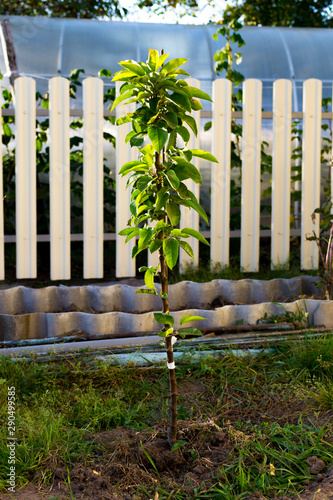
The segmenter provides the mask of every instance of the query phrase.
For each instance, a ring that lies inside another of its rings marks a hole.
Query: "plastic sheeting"
[[[189,59],[186,68],[192,77],[200,79],[204,89],[210,92],[211,81],[215,79],[213,55],[224,44],[221,36],[217,42],[212,39],[212,34],[217,30],[217,25],[181,25],[134,23],[114,21],[105,21],[9,16],[17,55],[18,66],[21,73],[37,77],[39,90],[45,91],[47,87],[47,79],[58,74],[68,76],[71,70],[78,68],[84,68],[87,75],[96,75],[100,69],[105,68],[114,72],[119,69],[118,61],[127,59],[146,60],[149,48],[162,49],[173,57],[184,57]],[[302,82],[309,78],[318,78],[324,82],[324,95],[329,96],[332,90],[333,74],[333,53],[330,49],[333,43],[333,29],[319,28],[299,28],[257,27],[248,26],[241,29],[246,45],[240,49],[244,59],[238,68],[247,78],[256,78],[263,81],[264,93],[264,110],[271,110],[272,81],[283,77],[292,80],[297,97],[294,102],[294,111],[300,110],[302,99]],[[2,53],[0,53],[0,71],[6,72]]]

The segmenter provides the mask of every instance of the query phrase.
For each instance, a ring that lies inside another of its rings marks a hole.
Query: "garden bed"
[[[79,286],[75,287],[53,286],[41,289],[36,289],[19,286],[0,291],[0,341],[16,341],[28,339],[39,339],[65,336],[73,332],[80,332],[90,335],[102,335],[141,332],[144,338],[146,332],[158,331],[159,327],[151,312],[160,310],[161,306],[159,298],[151,295],[135,293],[141,287],[122,284],[116,284],[108,286]],[[205,317],[205,321],[193,322],[192,327],[216,328],[240,323],[253,324],[266,317],[288,315],[295,318],[305,316],[309,325],[324,325],[328,328],[333,327],[332,302],[318,300],[322,294],[318,287],[318,277],[302,277],[287,279],[276,279],[268,281],[250,279],[237,281],[218,279],[203,284],[185,281],[169,286],[170,310],[174,311],[175,323],[177,327],[183,314],[194,314]],[[282,305],[274,304],[281,301]]]
[[[61,363],[40,364],[35,361],[0,362],[0,396],[4,408],[7,384],[16,386],[17,396],[17,486],[28,484],[11,497],[20,500],[56,499],[117,500],[186,500],[277,499],[328,500],[333,493],[333,462],[332,339],[322,337],[283,346],[273,353],[238,358],[226,352],[223,359],[208,357],[194,364],[189,350],[187,363],[177,367],[179,386],[179,423],[178,450],[171,451],[167,443],[168,405],[167,370],[162,366],[151,366],[145,369],[112,367],[102,362],[93,367],[82,358],[65,360]],[[7,456],[6,443],[4,435],[0,442],[0,468],[5,471]],[[1,498],[7,498],[3,488]]]

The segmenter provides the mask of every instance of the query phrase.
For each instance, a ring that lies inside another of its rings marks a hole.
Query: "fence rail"
[[[231,105],[232,88],[230,81],[218,79],[212,84],[213,112],[203,111],[194,115],[199,125],[200,118],[212,118],[212,152],[220,162],[211,166],[211,228],[203,234],[211,239],[211,259],[213,263],[229,264],[229,243],[231,237],[241,237],[241,267],[246,271],[259,271],[260,236],[271,236],[271,257],[273,266],[288,262],[290,235],[301,235],[301,268],[306,269],[318,268],[318,250],[315,243],[305,239],[319,224],[318,215],[314,225],[310,214],[320,205],[321,125],[323,119],[332,119],[332,113],[322,111],[322,82],[315,79],[305,80],[303,88],[303,112],[292,112],[292,82],[280,79],[273,84],[273,112],[262,111],[262,82],[252,79],[245,81],[243,87],[244,100],[242,112],[232,112]],[[16,152],[16,235],[4,235],[4,221],[3,204],[0,204],[0,279],[5,279],[4,243],[16,242],[17,279],[37,278],[37,241],[50,241],[50,274],[52,280],[70,279],[70,241],[84,241],[84,278],[101,278],[103,274],[103,241],[116,239],[116,276],[121,277],[135,275],[135,262],[131,257],[133,241],[125,245],[124,239],[116,234],[103,233],[103,117],[115,114],[103,109],[103,83],[101,79],[90,77],[83,80],[83,110],[70,110],[68,81],[61,77],[52,78],[49,84],[50,110],[35,108],[35,81],[29,77],[22,77],[15,80],[15,110],[1,109],[3,116],[15,116],[16,132],[15,144]],[[50,118],[50,235],[37,235],[36,218],[36,120],[38,116]],[[83,117],[83,234],[70,234],[70,117]],[[272,217],[270,230],[260,230],[260,172],[262,119],[273,119]],[[230,231],[231,118],[243,118],[242,161],[241,231]],[[301,230],[290,230],[291,123],[293,119],[303,119]],[[126,225],[130,215],[129,208],[130,192],[125,189],[126,179],[116,178],[116,233]],[[125,162],[136,158],[136,151],[124,143],[129,124],[117,128],[116,174]],[[199,230],[199,220],[195,212],[184,209],[184,222]],[[122,104],[116,108],[116,117],[121,116],[130,110]],[[199,264],[199,247],[194,245],[195,264]],[[180,263],[186,265],[187,255],[181,250]],[[200,137],[190,147],[199,148]],[[0,191],[1,200],[3,188],[1,174]],[[149,256],[149,263],[155,262],[155,256]]]

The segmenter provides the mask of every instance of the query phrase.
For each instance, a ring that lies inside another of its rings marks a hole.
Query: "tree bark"
[[[177,409],[178,391],[177,387],[176,374],[174,365],[173,342],[172,343],[173,336],[169,336],[165,338],[165,346],[166,350],[169,375],[170,393],[171,398],[170,402],[171,418],[170,425],[167,431],[168,439],[171,449],[177,440],[177,418],[178,414]],[[168,282],[168,268],[165,257],[163,246],[159,250],[160,272],[161,291],[163,296],[165,293],[165,298],[162,297],[162,313],[169,314]],[[160,154],[156,153],[155,156],[155,167],[158,176],[161,168],[161,159]],[[159,235],[159,239],[164,240],[164,233],[162,230]],[[168,325],[163,325],[166,330],[171,326]],[[163,152],[163,160],[164,158],[164,150]]]

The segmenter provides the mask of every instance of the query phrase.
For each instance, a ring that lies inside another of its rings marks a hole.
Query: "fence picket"
[[[2,155],[0,155],[0,280],[3,280],[5,277],[5,266],[4,245],[4,221],[3,198],[3,172]],[[1,109],[1,105],[0,107],[0,138],[2,135],[2,130]],[[0,100],[1,102],[1,97]]]
[[[310,241],[306,240],[306,236],[313,236],[313,229],[318,236],[319,230],[319,213],[315,217],[315,224],[312,220],[312,213],[320,204],[320,187],[321,165],[320,161],[321,151],[321,117],[322,107],[321,103],[322,95],[322,82],[316,79],[309,79],[303,83],[303,130],[302,165],[302,193],[301,212],[302,216],[301,223],[301,268],[305,270],[310,269],[318,269],[319,259],[319,252],[315,241]]]
[[[15,80],[15,88],[16,106],[15,111],[16,133],[16,275],[18,279],[27,278],[36,278],[37,274],[37,248],[36,205],[36,108],[35,95],[36,89],[35,80],[29,77],[20,77]]]
[[[271,265],[272,269],[277,266],[282,264],[287,266],[289,258],[290,236],[290,188],[291,166],[291,123],[292,101],[292,85],[291,81],[281,79],[273,83],[273,154],[272,177],[272,230],[271,253]]]
[[[262,82],[254,79],[249,79],[244,82],[243,87],[243,126],[242,159],[241,230],[241,266],[244,271],[248,272],[250,271],[255,272],[259,271],[259,240],[260,218],[260,175],[261,153],[261,128],[262,106]]]
[[[126,227],[128,221],[131,217],[129,206],[131,201],[131,193],[130,189],[126,189],[127,177],[122,177],[117,174],[125,163],[137,159],[138,156],[136,148],[131,148],[129,143],[125,144],[126,135],[131,131],[131,124],[127,123],[117,127],[116,169],[116,277],[126,277],[135,276],[136,272],[135,259],[132,259],[132,250],[135,244],[135,237],[126,244],[124,236],[119,236],[118,232]],[[135,111],[135,103],[128,105],[121,103],[116,108],[116,115],[117,119],[131,112]],[[116,82],[116,95],[119,95],[120,82]]]
[[[193,249],[194,259],[192,260],[190,256],[182,249],[180,249],[179,258],[179,266],[181,270],[186,268],[186,266],[192,263],[196,266],[199,264],[199,241],[193,237],[189,237],[186,241]],[[199,215],[195,210],[184,207],[181,207],[181,217],[180,228],[183,229],[189,227],[199,231]],[[200,149],[200,113],[196,112],[192,112],[192,116],[196,121],[198,132],[197,138],[192,133],[189,141],[187,145],[187,149]],[[184,182],[188,189],[192,191],[199,201],[200,193],[200,185],[196,184],[193,180],[187,178]],[[189,86],[200,88],[200,82],[196,79],[190,78],[186,80]],[[199,157],[192,157],[191,163],[199,170]]]
[[[51,79],[49,83],[50,99],[50,248],[51,270],[51,280],[70,279],[70,165],[69,152],[70,148],[69,139],[69,81],[61,77],[56,77]]]
[[[232,236],[241,236],[241,267],[246,271],[258,272],[259,268],[260,214],[261,118],[273,118],[272,220],[271,235],[271,254],[272,268],[280,264],[287,264],[289,257],[290,219],[291,133],[291,118],[303,119],[301,230],[301,269],[318,269],[319,257],[316,243],[305,240],[314,230],[319,234],[319,215],[313,224],[311,216],[320,203],[321,120],[329,118],[329,113],[321,113],[322,82],[315,79],[305,80],[303,90],[303,113],[292,113],[292,86],[289,80],[279,80],[273,83],[273,113],[262,113],[262,82],[253,79],[243,82],[243,113],[232,114],[232,85],[228,80],[219,79],[213,82],[213,105],[212,152],[220,162],[211,166],[211,262],[229,265],[230,216],[231,122],[232,116],[243,118],[242,162],[241,232],[234,231]],[[50,235],[38,235],[38,241],[50,241],[51,265],[51,280],[70,279],[70,239],[84,240],[84,278],[101,278],[103,274],[103,239],[116,239],[116,277],[136,276],[135,259],[131,258],[135,238],[125,245],[125,237],[118,236],[118,232],[126,227],[131,215],[129,208],[131,193],[126,187],[127,177],[121,178],[117,175],[123,164],[138,157],[137,149],[125,143],[126,136],[131,129],[130,123],[117,127],[116,169],[116,235],[104,235],[103,212],[103,114],[103,81],[97,78],[88,78],[83,81],[84,153],[83,184],[84,235],[70,235],[70,166],[69,157],[70,117],[68,80],[58,77],[50,79]],[[22,77],[15,80],[16,160],[15,176],[16,188],[16,236],[4,236],[3,201],[0,205],[0,280],[5,276],[4,241],[16,241],[17,279],[37,278],[36,177],[36,131],[35,82],[32,78]],[[199,230],[199,215],[194,211],[182,210],[181,228],[189,226]],[[121,103],[116,109],[117,118],[135,110],[135,104],[127,105]],[[190,237],[188,241],[193,248],[196,266],[199,261],[199,243]],[[191,259],[182,249],[180,255],[180,267],[184,267]],[[200,149],[200,139],[191,137],[187,147]],[[190,181],[185,182],[199,199],[199,186]],[[148,253],[148,264],[157,266],[158,252],[152,255]],[[188,84],[199,88],[198,80],[189,79]],[[0,195],[3,198],[3,179],[0,175]],[[200,114],[195,114],[197,125],[200,131]],[[38,110],[38,116],[46,116],[47,110]],[[199,159],[194,156],[192,162],[199,168]],[[0,174],[2,174],[2,159],[0,159]],[[2,114],[11,115],[6,108]]]
[[[84,135],[83,150],[83,180],[84,188],[83,199],[84,203],[83,207],[84,225],[84,278],[103,278],[103,272],[104,220],[103,211],[103,184],[104,180],[103,163],[103,84],[102,79],[90,77],[84,80],[83,85],[83,131]]]
[[[219,164],[213,163],[211,166],[211,259],[212,265],[220,263],[224,266],[229,265],[229,245],[230,223],[230,188],[231,148],[231,113],[232,85],[230,81],[225,79],[218,79],[213,82],[213,115],[212,119],[213,125],[212,152],[218,160]]]

